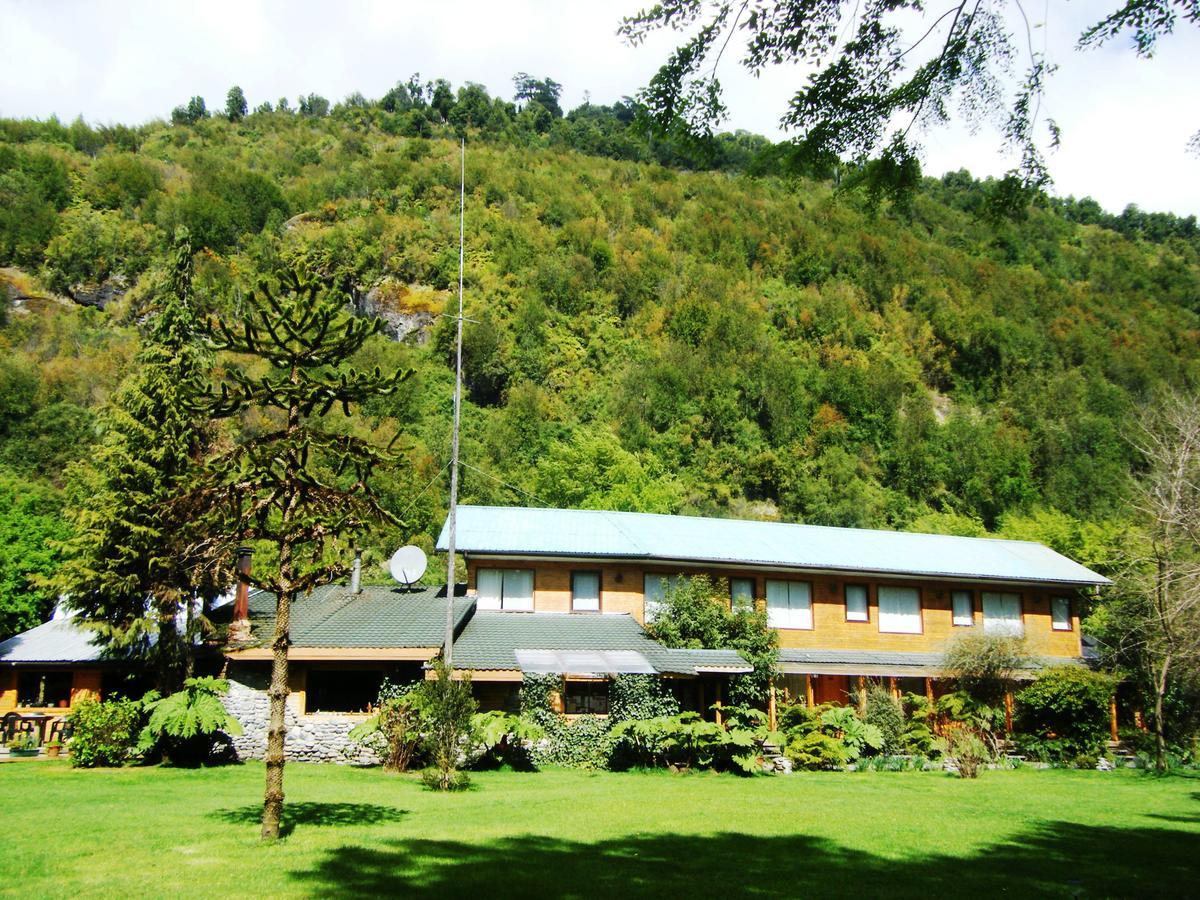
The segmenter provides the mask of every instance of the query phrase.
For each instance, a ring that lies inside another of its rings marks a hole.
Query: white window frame
[[[813,630],[812,587],[811,582],[769,579],[766,582],[768,626],[772,628],[792,630]]]
[[[1016,636],[1024,636],[1023,605],[1021,595],[1017,593],[984,591],[981,595],[981,603],[983,611],[984,633]],[[1009,614],[1014,608],[1016,612],[1016,618]],[[993,610],[989,616],[989,607]]]
[[[571,607],[573,612],[601,612],[602,574],[600,570],[576,570],[571,572]],[[576,579],[582,576],[595,579],[595,596],[583,598],[578,596],[576,586]]]
[[[923,606],[920,588],[896,585],[878,585],[876,589],[879,629],[880,633],[907,634],[923,634]],[[902,598],[916,602],[911,609],[899,611],[894,607]]]
[[[845,611],[845,622],[870,622],[869,590],[866,584],[848,583],[843,586],[843,591]],[[861,591],[861,609],[851,609],[851,594],[853,590],[856,594]]]
[[[974,592],[970,590],[960,590],[951,591],[952,625],[958,627],[969,627],[974,626]],[[965,603],[965,612],[960,609],[960,605]]]
[[[1071,598],[1063,596],[1051,596],[1050,603],[1052,626],[1052,630],[1068,632],[1073,630]],[[1060,619],[1059,610],[1065,611],[1065,615]]]
[[[535,570],[487,567],[476,570],[476,598],[477,608],[483,610],[534,611]],[[527,598],[515,592],[517,588],[516,580],[528,576],[529,594]],[[498,575],[499,579],[498,593],[491,584],[485,591],[481,583],[486,579],[490,581]],[[510,598],[509,591],[515,591]]]

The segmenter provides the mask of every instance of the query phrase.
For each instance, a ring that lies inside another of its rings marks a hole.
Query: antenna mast
[[[459,455],[459,438],[461,399],[463,326],[463,283],[465,228],[465,137],[460,143],[460,228],[458,310],[456,321],[456,362],[453,401],[453,416],[450,471],[451,475],[448,520],[448,541],[446,625],[443,652],[444,662],[448,669],[452,669],[454,618],[456,531]]]

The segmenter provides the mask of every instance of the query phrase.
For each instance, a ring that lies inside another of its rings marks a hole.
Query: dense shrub
[[[423,774],[424,783],[436,789],[445,791],[464,789],[469,781],[468,776],[458,768],[464,753],[464,743],[469,741],[472,718],[478,707],[472,695],[469,676],[456,680],[443,661],[435,663],[436,678],[425,682],[421,690],[423,697],[423,715],[425,728],[423,742],[433,764]]]
[[[948,740],[948,753],[953,758],[956,772],[960,778],[976,779],[993,757],[987,745],[977,732],[967,727],[957,727],[950,730]]]
[[[382,761],[385,771],[406,772],[418,754],[424,735],[424,693],[418,689],[383,696],[388,687],[386,682],[380,693],[379,708],[376,714],[350,731],[348,737],[352,742],[362,744],[376,753]]]
[[[88,202],[82,202],[65,211],[60,218],[58,232],[46,247],[43,275],[48,286],[57,291],[69,292],[75,284],[94,285],[118,275],[132,278],[141,273],[149,264],[156,238],[154,228],[129,221],[119,212],[95,209]]]
[[[1109,676],[1077,666],[1058,666],[1043,670],[1034,681],[1017,695],[1018,724],[1020,729],[1040,738],[1058,738],[1063,756],[1073,756],[1082,753],[1095,753],[1108,736],[1110,702],[1115,685]]]
[[[143,709],[149,713],[149,720],[139,735],[138,750],[143,753],[158,752],[168,761],[179,764],[228,761],[231,757],[228,737],[242,734],[240,723],[226,709],[221,698],[228,693],[228,682],[217,677],[186,678],[182,690],[162,698],[152,693],[142,699]]]
[[[67,718],[73,733],[69,745],[72,765],[78,767],[100,767],[121,766],[133,756],[144,716],[141,702],[125,699],[115,699],[106,701],[86,700],[76,705]]]
[[[818,731],[806,734],[793,736],[783,750],[795,769],[806,770],[836,770],[844,768],[848,761],[845,744],[841,740]]]
[[[781,708],[778,715],[779,725],[784,737],[783,750],[795,768],[806,769],[840,768],[866,755],[871,755],[883,749],[885,742],[884,734],[876,724],[864,721],[855,708],[830,704],[809,708],[802,704],[788,704]]]
[[[617,738],[611,732],[611,725],[607,717],[591,715],[581,715],[569,720],[562,716],[553,716],[543,728],[544,736],[535,743],[531,751],[531,759],[537,766],[554,765],[588,769],[608,769]]]
[[[878,684],[872,683],[868,689],[864,721],[878,729],[882,738],[882,746],[878,749],[885,754],[895,754],[903,748],[906,729],[906,724],[902,702],[892,695],[890,691]]]
[[[532,747],[544,734],[544,729],[521,716],[498,711],[490,711],[476,714],[472,720],[472,731],[473,743],[471,765],[476,768],[490,768],[505,766],[526,772],[535,768],[532,755]]]
[[[729,699],[732,704],[760,705],[765,702],[778,660],[776,632],[768,627],[765,610],[730,608],[728,583],[721,581],[714,581],[702,575],[681,579],[665,592],[658,614],[648,621],[647,630],[655,639],[671,648],[723,648],[737,650],[754,668],[753,673],[731,677],[729,685]]]
[[[674,716],[662,716],[650,719],[625,721],[614,727],[612,732],[633,759],[645,766],[664,766],[674,771],[685,771],[695,768],[750,774],[761,771],[764,744],[771,739],[778,741],[780,737],[767,733],[765,713],[745,707],[730,707],[726,709],[727,720],[724,726],[705,720],[697,712],[684,712]]]
[[[680,713],[678,701],[661,678],[653,675],[626,674],[617,676],[611,681],[609,695],[610,708],[609,717],[613,724],[632,719],[647,719],[663,716],[671,716]]]
[[[945,655],[945,670],[956,682],[959,688],[977,700],[990,705],[1001,703],[1006,692],[1011,689],[1018,674],[1031,666],[1031,659],[1023,637],[978,632],[958,636],[949,646]]]

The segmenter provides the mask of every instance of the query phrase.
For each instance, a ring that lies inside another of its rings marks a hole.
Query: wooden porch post
[[[813,676],[806,673],[805,678],[806,706],[809,708],[815,707],[815,701],[813,681]]]
[[[722,684],[718,681],[716,685],[715,720],[717,725],[723,727],[722,700],[723,695]]]
[[[1115,743],[1119,741],[1118,717],[1116,696],[1115,692],[1110,699],[1110,734],[1111,740]]]
[[[859,675],[857,679],[858,705],[860,713],[865,714],[866,710],[867,701],[866,680],[865,676]]]
[[[768,728],[773,731],[777,729],[777,710],[776,687],[773,677],[769,684],[768,707]]]
[[[1006,733],[1011,733],[1013,729],[1013,715],[1014,703],[1012,691],[1006,691],[1004,700],[1005,710],[1005,725]]]
[[[889,689],[891,694],[894,698],[899,699],[900,695],[897,683],[897,680],[895,676],[889,676]]]

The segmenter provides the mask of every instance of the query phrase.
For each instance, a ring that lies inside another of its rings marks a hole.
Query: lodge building
[[[1082,603],[1109,580],[1039,543],[754,521],[617,512],[466,505],[458,508],[456,547],[466,561],[466,583],[457,585],[453,602],[453,670],[469,677],[482,708],[517,709],[519,687],[527,674],[559,676],[558,709],[566,715],[606,714],[611,677],[637,673],[661,677],[685,707],[716,715],[730,677],[750,671],[750,665],[732,649],[667,649],[642,628],[680,578],[702,574],[722,584],[731,606],[763,609],[781,647],[774,698],[815,703],[857,703],[869,680],[931,697],[943,689],[942,656],[957,635],[978,632],[1023,635],[1037,666],[1084,663],[1079,624]],[[296,601],[292,610],[288,751],[294,758],[347,760],[346,733],[367,713],[385,679],[396,682],[422,677],[442,650],[446,619],[446,589],[361,585],[358,572],[348,585],[327,585]],[[13,710],[59,717],[84,696],[101,696],[117,668],[71,621],[55,620],[0,644],[0,716]],[[217,652],[221,670],[232,683],[228,704],[247,732],[234,742],[241,756],[260,756],[264,749],[274,596],[243,587],[229,610],[229,639]],[[447,549],[444,527],[437,549]]]

